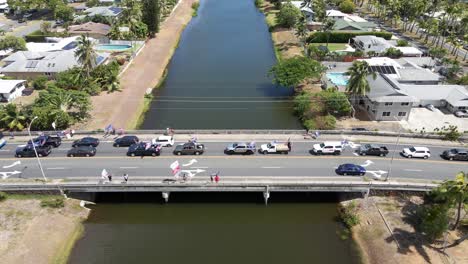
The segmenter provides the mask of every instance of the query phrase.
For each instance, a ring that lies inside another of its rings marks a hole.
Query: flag
[[[170,167],[174,176],[180,172],[180,166],[178,161],[176,161],[174,162],[170,165]]]
[[[106,169],[103,169],[101,173],[101,177],[104,179],[108,179],[107,178],[109,174]]]
[[[52,126],[55,131],[56,128],[56,123],[54,122],[52,122]]]

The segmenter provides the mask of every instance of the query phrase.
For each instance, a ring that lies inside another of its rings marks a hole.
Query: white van
[[[329,142],[325,142],[318,144],[314,144],[312,150],[312,152],[316,155],[328,154],[339,155],[341,154],[343,147],[342,143],[338,141],[327,141]]]
[[[160,145],[164,147],[170,147],[174,145],[174,138],[171,136],[159,136],[159,137],[152,140],[152,144],[155,145]]]

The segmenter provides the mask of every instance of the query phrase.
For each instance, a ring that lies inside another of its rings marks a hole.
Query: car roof
[[[79,146],[73,149],[91,149],[95,147],[90,146]]]
[[[340,145],[341,147],[342,143],[339,141],[324,141],[326,142],[322,142],[326,145]]]
[[[426,147],[415,147],[413,148],[417,151],[428,151],[430,150]]]
[[[159,140],[171,140],[172,138],[172,136],[166,136],[162,135],[164,136],[160,136],[156,139]]]

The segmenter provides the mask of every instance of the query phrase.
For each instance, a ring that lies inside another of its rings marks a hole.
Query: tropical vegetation
[[[282,4],[281,8],[278,14],[277,15],[277,19],[278,25],[287,28],[293,28],[297,23],[301,17],[302,15],[301,11],[290,2],[285,3],[287,4]]]
[[[304,56],[296,56],[291,58],[285,59],[279,62],[271,68],[269,72],[269,76],[273,77],[273,83],[286,87],[296,87],[302,82],[309,79],[316,79],[320,78],[324,70],[324,66],[319,62]]]

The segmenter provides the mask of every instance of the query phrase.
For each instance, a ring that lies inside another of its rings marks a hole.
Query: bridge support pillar
[[[165,203],[168,203],[169,199],[170,192],[162,192],[162,198],[164,199]]]
[[[266,188],[264,192],[263,193],[264,201],[266,206],[268,204],[268,200],[270,197],[270,195],[269,186],[266,186]]]

